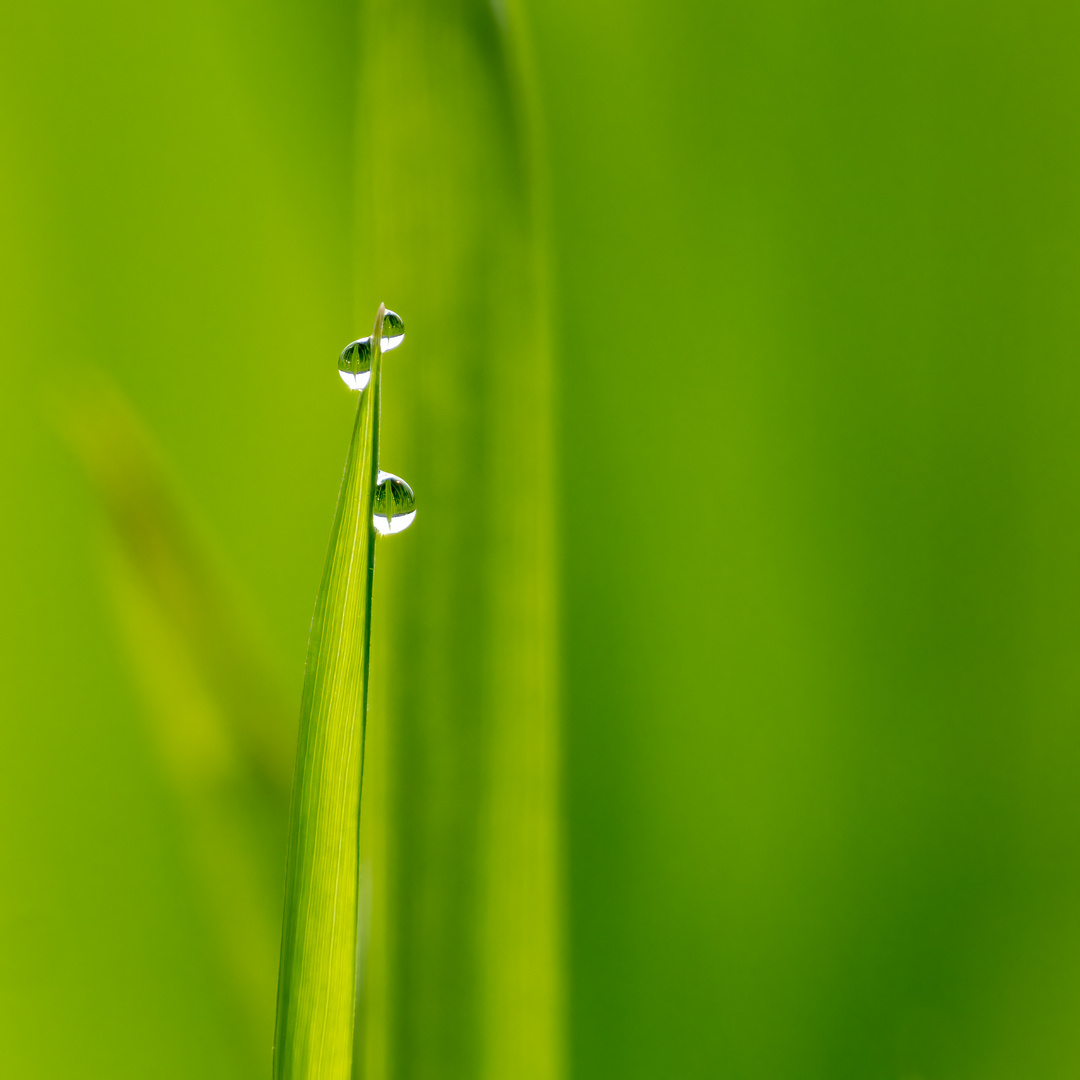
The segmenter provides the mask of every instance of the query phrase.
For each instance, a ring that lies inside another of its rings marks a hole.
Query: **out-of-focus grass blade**
[[[561,934],[551,388],[541,156],[526,34],[516,2],[366,0],[360,29],[366,40],[383,42],[391,26],[393,46],[365,50],[359,116],[358,219],[364,257],[356,262],[361,306],[390,294],[410,315],[411,354],[387,407],[383,459],[423,491],[424,524],[413,540],[381,554],[375,605],[373,768],[365,785],[363,849],[371,854],[372,924],[357,1072],[368,1080],[554,1079],[563,1071]]]
[[[274,1080],[347,1080],[352,1071],[358,928],[359,824],[375,543],[373,504],[378,470],[383,308],[380,304],[372,335],[371,378],[359,401],[321,585],[311,628],[303,694],[288,848],[274,1061]]]
[[[207,902],[227,970],[248,1029],[252,1069],[264,1068],[271,1035],[289,775],[295,736],[287,695],[278,687],[266,649],[220,563],[181,498],[156,446],[132,409],[116,390],[100,383],[64,410],[64,428],[105,508],[108,525],[104,547],[106,576],[122,639],[147,708],[163,767],[177,794],[191,862]]]
[[[124,560],[137,574],[158,609],[181,639],[221,708],[226,725],[265,784],[287,800],[292,778],[295,726],[253,624],[179,498],[150,435],[117,391],[102,387],[69,412],[68,429],[82,461],[101,496]]]

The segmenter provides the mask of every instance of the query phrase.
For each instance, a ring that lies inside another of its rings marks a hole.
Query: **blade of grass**
[[[366,713],[375,536],[372,513],[378,471],[383,319],[386,307],[380,305],[373,328],[371,378],[360,397],[310,636],[302,702],[288,848],[273,1073],[275,1080],[348,1080],[352,1067],[358,919],[359,819]]]
[[[85,470],[106,513],[115,555],[172,635],[216,703],[228,739],[235,742],[251,770],[277,801],[287,806],[292,776],[296,726],[283,689],[277,685],[274,662],[253,617],[194,511],[189,506],[148,429],[119,391],[100,375],[94,375],[83,393],[64,405],[60,419],[63,432]]]
[[[378,727],[373,730],[373,771],[365,785],[364,848],[372,861],[372,919],[362,1046],[358,1046],[357,1076],[367,1080],[555,1080],[564,1074],[562,947],[551,378],[543,188],[535,90],[520,3],[470,0],[449,5],[431,0],[364,0],[362,34],[374,42],[393,26],[393,47],[369,50],[361,70],[358,148],[379,147],[358,166],[358,232],[365,240],[356,267],[360,304],[388,294],[410,311],[410,338],[424,362],[403,367],[401,399],[388,402],[385,455],[424,491],[425,529],[409,544],[386,550],[375,603]]]
[[[295,747],[295,719],[285,691],[275,683],[273,660],[226,567],[181,492],[153,438],[130,405],[102,376],[94,376],[60,410],[58,419],[106,513],[102,547],[105,584],[163,771],[175,795],[187,856],[206,907],[246,1040],[252,1074],[263,1070],[274,1021],[272,996],[280,935],[280,909],[289,784]]]

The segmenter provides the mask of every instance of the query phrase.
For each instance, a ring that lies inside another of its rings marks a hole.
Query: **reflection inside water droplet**
[[[405,335],[404,323],[400,316],[395,312],[387,310],[384,315],[381,342],[382,352],[390,351],[401,344]]]
[[[398,476],[379,470],[373,508],[373,523],[376,530],[380,535],[399,533],[411,525],[416,516],[415,497],[411,487]]]
[[[340,354],[338,366],[342,380],[353,390],[363,390],[370,380],[372,354],[371,337],[369,336],[352,342],[346,346]]]

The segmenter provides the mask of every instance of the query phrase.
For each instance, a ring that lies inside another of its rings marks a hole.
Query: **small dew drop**
[[[384,315],[381,342],[381,349],[385,353],[399,346],[403,340],[405,335],[404,322],[397,313],[387,310]]]
[[[379,470],[373,508],[373,525],[380,536],[402,532],[411,525],[416,516],[415,497],[411,488],[401,477]]]
[[[359,391],[364,389],[370,380],[372,354],[371,337],[369,336],[352,342],[346,346],[340,354],[338,368],[342,379],[350,389]]]

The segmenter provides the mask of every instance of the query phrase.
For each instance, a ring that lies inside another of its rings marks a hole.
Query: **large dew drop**
[[[373,508],[373,523],[376,530],[381,536],[401,532],[411,525],[416,516],[415,497],[411,488],[401,477],[379,470]]]
[[[399,346],[403,341],[405,334],[404,323],[400,316],[394,312],[387,310],[384,315],[381,343],[381,349],[385,353]]]
[[[369,336],[352,342],[346,346],[340,354],[338,366],[341,377],[350,389],[360,391],[364,389],[370,380],[372,356],[371,337]]]

